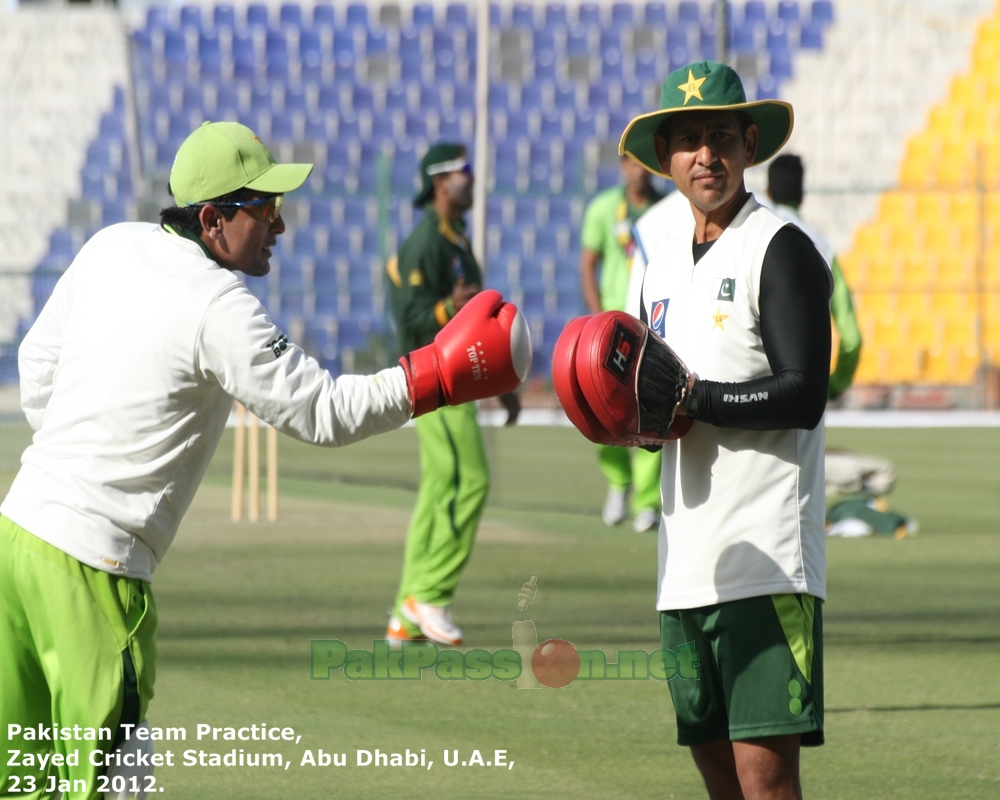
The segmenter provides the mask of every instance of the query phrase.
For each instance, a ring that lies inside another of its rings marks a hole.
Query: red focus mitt
[[[532,348],[529,328],[521,312],[494,290],[485,290],[472,297],[436,336],[434,342],[410,353],[399,361],[406,375],[414,417],[436,410],[440,405],[455,405],[508,393],[518,388],[529,374],[532,358]]]
[[[676,411],[685,395],[690,372],[669,346],[638,319],[622,312],[605,312],[571,321],[559,338],[553,358],[553,376],[557,393],[567,414],[584,435],[597,443],[629,445],[655,445],[674,441],[690,431],[692,420],[686,416],[676,416]]]

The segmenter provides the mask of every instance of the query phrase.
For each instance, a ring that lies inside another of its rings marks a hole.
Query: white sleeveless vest
[[[664,446],[661,485],[663,511],[659,534],[658,610],[693,608],[748,597],[782,593],[807,593],[825,600],[824,428],[757,431],[724,428],[696,421],[690,433],[678,443]],[[649,324],[701,379],[726,382],[742,382],[771,375],[760,335],[758,304],[762,263],[772,236],[786,224],[750,197],[729,227],[695,266],[692,253],[693,225],[652,254],[641,292]],[[724,402],[753,403],[762,398],[745,394],[724,396]]]

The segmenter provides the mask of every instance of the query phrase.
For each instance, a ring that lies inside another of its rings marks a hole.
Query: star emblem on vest
[[[719,307],[716,313],[712,316],[713,322],[713,329],[718,328],[724,331],[724,327],[723,323],[729,316],[721,312],[721,307]]]
[[[692,70],[688,69],[688,82],[677,87],[681,91],[685,92],[685,96],[683,105],[686,105],[693,96],[703,101],[703,97],[700,91],[700,88],[707,78],[705,77],[695,79]]]

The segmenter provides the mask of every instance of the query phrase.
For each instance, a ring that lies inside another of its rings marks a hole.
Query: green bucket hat
[[[282,194],[298,189],[309,176],[313,168],[313,164],[277,164],[275,158],[252,130],[236,122],[205,122],[185,139],[178,150],[170,174],[170,189],[178,206],[193,205],[245,188],[267,193]]]
[[[427,150],[420,163],[421,189],[413,200],[413,205],[418,208],[429,202],[433,194],[433,176],[462,169],[469,164],[465,146],[457,143],[438,143]]]
[[[619,144],[619,154],[629,156],[654,174],[669,178],[668,174],[661,172],[653,143],[654,135],[664,119],[676,114],[693,111],[720,110],[742,110],[750,116],[759,129],[759,141],[754,164],[759,164],[770,158],[787,142],[793,128],[793,111],[790,104],[775,100],[747,102],[744,88],[738,74],[729,66],[710,61],[702,61],[688,65],[669,74],[662,88],[660,110],[638,116],[627,125]]]

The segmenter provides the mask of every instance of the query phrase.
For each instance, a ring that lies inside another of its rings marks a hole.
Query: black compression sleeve
[[[695,418],[718,426],[757,430],[812,429],[818,425],[824,412],[827,396],[831,347],[831,333],[829,305],[830,285],[829,270],[810,239],[794,226],[786,225],[772,238],[764,257],[760,280],[760,335],[772,375],[746,382],[732,383],[699,380],[694,384],[698,408]]]

